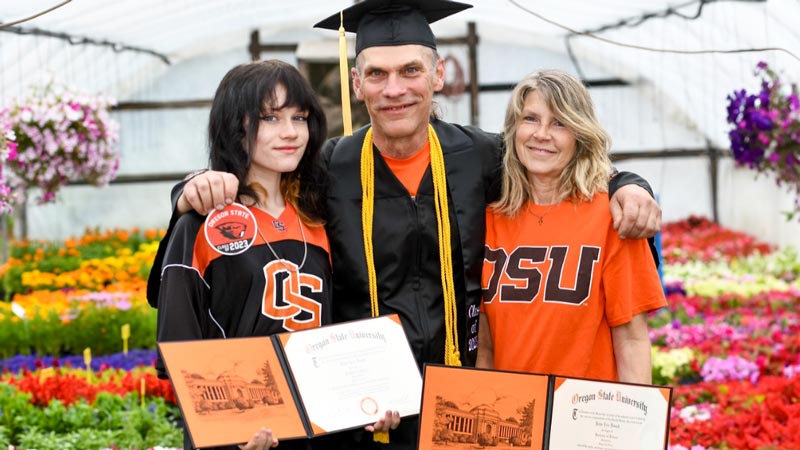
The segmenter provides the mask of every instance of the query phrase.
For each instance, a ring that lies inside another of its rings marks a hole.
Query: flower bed
[[[117,231],[88,233],[84,237],[59,244],[30,242],[12,248],[14,259],[1,270],[7,303],[0,303],[0,368],[0,408],[0,444],[20,448],[139,448],[182,445],[181,430],[175,425],[177,411],[168,381],[156,379],[152,363],[154,358],[155,312],[144,300],[146,270],[161,234]],[[800,284],[800,256],[792,249],[776,249],[747,235],[720,227],[704,218],[695,217],[663,227],[664,269],[669,307],[650,317],[654,383],[675,386],[670,429],[670,450],[800,449]],[[123,355],[120,327],[130,325],[129,353]],[[91,378],[87,372],[82,352],[90,342],[92,351]],[[89,410],[107,410],[118,422],[103,421]],[[93,275],[88,280],[79,278],[82,264]],[[146,381],[144,399],[140,392],[142,379]],[[18,414],[21,419],[10,421],[10,414]]]
[[[88,230],[80,239],[69,239],[61,243],[26,241],[11,245],[11,258],[0,269],[5,296],[10,301],[0,303],[0,357],[6,358],[16,355],[42,354],[57,355],[81,354],[87,346],[96,355],[116,353],[125,349],[120,330],[124,324],[130,328],[129,348],[155,348],[155,323],[156,311],[149,307],[145,298],[146,280],[162,231],[150,230],[142,232],[135,230]]]
[[[92,403],[101,392],[124,396],[131,393],[147,397],[157,397],[172,405],[177,403],[169,382],[157,378],[153,368],[138,367],[129,370],[104,368],[97,372],[64,368],[53,369],[49,368],[33,371],[23,370],[18,374],[0,376],[4,384],[14,387],[20,392],[28,393],[31,397],[29,401],[35,405],[43,407],[48,406],[54,399],[68,406],[80,400]]]
[[[668,266],[689,261],[700,261],[705,262],[736,259],[756,254],[767,254],[773,252],[774,246],[758,241],[752,236],[722,227],[706,218],[697,216],[691,216],[685,220],[664,224],[661,231],[662,237],[662,254],[664,263]]]
[[[78,399],[68,405],[57,399],[50,400],[45,406],[37,405],[34,396],[13,385],[0,385],[0,403],[3,413],[0,417],[0,445],[7,449],[74,450],[115,448],[122,449],[141,449],[159,446],[182,447],[183,433],[175,424],[179,414],[178,408],[158,397],[146,397],[145,402],[137,393],[122,394],[101,391],[93,396],[92,400]]]
[[[145,301],[146,280],[162,231],[129,230],[88,230],[84,236],[59,243],[32,241],[14,243],[10,248],[11,258],[0,269],[3,293],[8,301],[0,303],[0,357],[0,381],[0,444],[10,449],[113,449],[182,447],[183,434],[176,422],[179,414],[170,382],[156,378],[154,369],[156,312]],[[127,342],[130,349],[126,355],[121,331],[124,325],[130,330]],[[83,353],[88,346],[91,352],[91,371],[87,371]]]
[[[83,355],[54,356],[50,355],[17,355],[0,361],[0,373],[7,374],[17,374],[25,370],[32,371],[51,368],[55,369],[64,368],[87,369]],[[152,367],[156,358],[156,351],[148,349],[133,349],[126,354],[122,352],[100,356],[96,356],[91,359],[90,368],[95,371],[102,371],[110,369],[120,369],[129,371],[135,368]]]
[[[69,239],[59,243],[36,241],[14,242],[10,249],[10,259],[0,267],[3,291],[7,300],[12,298],[15,294],[25,294],[34,289],[44,289],[51,290],[65,288],[101,289],[113,284],[134,280],[146,281],[151,264],[164,230],[148,230],[143,231],[134,230],[88,230],[80,239]]]
[[[663,242],[665,262],[664,275],[667,286],[669,308],[650,318],[654,382],[674,385],[674,399],[670,427],[670,450],[735,450],[800,449],[800,315],[797,308],[800,303],[800,259],[794,249],[775,249],[744,234],[723,228],[702,218],[693,217],[664,227]]]

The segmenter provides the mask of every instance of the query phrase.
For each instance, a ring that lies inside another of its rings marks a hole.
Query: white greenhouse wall
[[[744,230],[762,240],[781,246],[792,246],[800,250],[800,218],[796,217],[791,221],[787,221],[783,213],[792,209],[794,199],[785,188],[778,187],[772,179],[762,174],[756,177],[756,172],[748,169],[734,167],[730,160],[720,171],[720,184],[726,188],[720,189],[720,205],[719,214],[721,223],[735,229]]]
[[[28,234],[33,238],[60,239],[81,234],[86,227],[115,228],[149,228],[166,226],[170,214],[169,197],[172,182],[114,185],[106,189],[78,186],[64,188],[56,205],[28,206]],[[669,149],[697,149],[706,147],[705,136],[686,116],[674,103],[675,93],[668,95],[645,79],[634,79],[628,87],[591,88],[600,120],[612,136],[614,152]],[[121,175],[189,172],[207,165],[205,128],[208,113],[206,108],[141,112],[118,112],[113,114],[121,123]],[[723,158],[719,178],[719,218],[723,225],[748,232],[772,243],[800,246],[800,228],[796,222],[786,224],[779,212],[791,207],[791,197],[776,188],[767,179],[753,180],[751,171],[733,170],[730,158]],[[649,181],[660,198],[665,222],[681,219],[691,214],[712,217],[711,194],[707,160],[703,158],[668,158],[661,160],[631,160],[617,163],[619,169],[637,172]],[[248,53],[241,48],[187,60],[170,67],[151,84],[144,75],[124,86],[117,85],[114,94],[126,94],[121,100],[183,100],[210,99],[220,79],[232,65],[249,61]],[[517,48],[491,41],[482,42],[479,47],[479,83],[484,84],[513,83],[529,72],[542,68],[556,68],[573,71],[571,62],[563,52],[540,49]],[[510,92],[482,93],[479,99],[480,117],[479,125],[488,131],[500,131]],[[446,120],[466,124],[470,121],[469,94],[436,100]],[[468,79],[465,47],[446,46],[439,49],[443,56],[451,55],[459,59]],[[612,74],[583,62],[582,68],[589,79],[614,78]],[[297,63],[292,54],[282,53],[262,57],[275,57]],[[282,37],[287,43],[301,39],[296,32]]]

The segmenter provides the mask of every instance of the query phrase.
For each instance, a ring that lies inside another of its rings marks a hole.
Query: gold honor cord
[[[374,167],[372,129],[370,126],[365,136],[361,151],[360,168],[360,173],[362,189],[362,224],[364,248],[367,267],[372,317],[379,317],[376,271],[374,261],[372,242],[372,234],[374,202]]]
[[[431,165],[434,188],[434,200],[436,209],[441,273],[444,301],[444,307],[446,331],[445,348],[445,364],[449,366],[460,366],[460,357],[458,346],[456,308],[454,288],[449,213],[449,209],[447,197],[447,183],[442,148],[433,127],[429,123],[429,139],[431,150]]]
[[[433,127],[429,125],[429,137],[437,224],[442,284],[444,299],[444,311],[446,331],[445,351],[444,360],[448,366],[460,366],[460,355],[458,345],[456,305],[455,299],[448,201],[447,196],[447,185],[442,148]],[[374,207],[374,166],[372,128],[367,131],[362,145],[361,160],[362,204],[362,224],[364,245],[369,284],[369,290],[372,316],[376,318],[379,314],[376,271],[374,263],[372,240],[372,231]]]
[[[369,128],[362,145],[360,174],[362,187],[362,221],[363,237],[367,267],[372,318],[379,316],[378,304],[376,270],[374,265],[372,241],[372,233],[374,202],[374,160],[372,150],[372,128]],[[390,442],[388,430],[375,430],[373,434],[373,441],[385,444]]]
[[[343,26],[343,12],[340,12],[339,43],[339,57],[340,75],[341,97],[343,128],[343,136],[352,136],[352,122],[350,104],[349,82],[347,52],[347,47],[345,34],[345,30]]]

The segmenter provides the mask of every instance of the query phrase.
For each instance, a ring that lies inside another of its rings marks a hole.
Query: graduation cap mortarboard
[[[369,47],[414,44],[435,48],[435,38],[429,24],[471,7],[473,5],[447,0],[365,0],[327,18],[317,23],[314,27],[334,30],[338,30],[341,24],[348,31],[357,33],[356,40],[356,54]]]

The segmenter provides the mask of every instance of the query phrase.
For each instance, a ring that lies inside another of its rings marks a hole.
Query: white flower
[[[13,302],[11,304],[11,309],[13,313],[21,319],[26,319],[26,312],[23,306],[22,307],[19,303]]]
[[[25,123],[30,122],[33,120],[33,114],[31,110],[27,108],[25,108],[20,111],[19,117],[20,121]]]
[[[68,105],[65,105],[64,110],[67,121],[73,121],[73,122],[82,120],[84,116],[84,112],[81,108],[75,109]]]
[[[690,405],[685,407],[681,410],[679,415],[685,422],[690,423],[697,421],[706,421],[711,419],[711,413],[707,406],[703,408],[699,408],[695,405]]]

